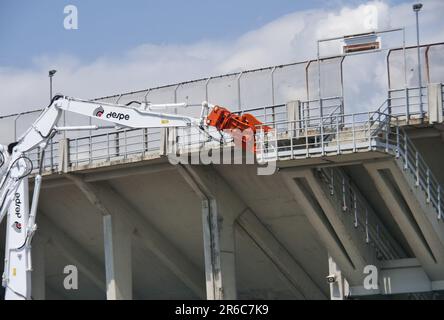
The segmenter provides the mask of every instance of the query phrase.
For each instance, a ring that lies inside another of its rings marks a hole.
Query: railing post
[[[406,86],[405,91],[405,96],[406,112],[406,121],[408,125],[409,123],[410,118],[409,101],[409,90]]]
[[[308,129],[307,125],[308,126],[307,120],[304,116],[304,122],[305,134],[306,150],[306,158],[310,157],[309,156],[309,151],[308,134]]]
[[[405,162],[404,165],[404,169],[407,170],[408,168],[408,149],[407,136],[405,132],[404,133],[404,158]]]
[[[124,140],[125,148],[124,159],[128,158],[127,157],[128,150],[127,149],[127,130],[124,130]]]
[[[440,221],[441,217],[441,209],[442,211],[441,206],[441,187],[442,186],[438,185],[437,192],[438,192],[437,199],[438,205],[437,203],[438,209],[438,218]]]
[[[431,169],[427,168],[426,174],[427,192],[427,203],[429,203],[431,198],[430,189],[430,170]]]
[[[54,172],[54,153],[53,138],[52,138],[50,142],[50,160],[51,172]]]
[[[276,69],[276,67],[273,67],[271,71],[271,99],[272,105],[275,105],[275,101],[274,84],[274,73]]]
[[[420,183],[419,178],[420,180],[419,171],[419,154],[417,150],[415,153],[415,168],[416,182],[416,186],[419,186]]]
[[[352,114],[352,131],[353,147],[353,152],[356,152],[356,148],[355,131],[355,114]]]
[[[89,139],[89,162],[91,165],[92,161],[92,137],[90,134]]]
[[[370,112],[368,112],[368,121],[367,119],[368,125],[368,129],[367,127],[368,133],[368,150],[370,151],[372,147],[371,144],[371,128],[372,124],[371,123],[371,119]]]
[[[337,154],[340,154],[340,149],[339,138],[340,134],[339,129],[339,121],[337,116],[336,119],[336,138],[337,150]]]
[[[320,129],[321,143],[321,155],[323,156],[325,155],[324,142],[324,130],[323,121],[321,117]]]
[[[142,142],[143,150],[143,154],[148,151],[148,130],[149,129],[146,128],[142,129]]]
[[[368,220],[368,210],[366,207],[365,212],[366,217],[365,219],[365,223],[366,239],[366,243],[369,243],[370,239],[369,235]]]
[[[358,226],[357,208],[357,200],[356,193],[354,193],[354,225],[356,229]]]
[[[396,154],[396,158],[399,158],[400,156],[400,132],[398,124],[396,126],[396,141],[397,145]]]
[[[115,133],[115,137],[116,153],[116,157],[120,156],[120,136],[119,132],[117,132]]]

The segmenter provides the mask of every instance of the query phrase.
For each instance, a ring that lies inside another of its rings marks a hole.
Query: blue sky
[[[159,1],[137,0],[126,1],[108,0],[0,0],[0,115],[40,108],[48,103],[48,70],[54,68],[58,70],[54,80],[54,92],[87,99],[115,94],[248,69],[288,63],[314,58],[316,39],[368,31],[364,25],[370,7],[376,9],[378,20],[377,29],[406,26],[407,44],[415,44],[415,19],[411,7],[413,1],[391,0],[314,0],[310,1],[282,0],[206,0]],[[421,39],[423,43],[443,41],[444,19],[444,0],[422,0],[424,7],[421,13]],[[385,77],[383,73],[385,59],[377,63],[365,63],[356,69],[350,68],[353,74],[349,76],[356,97],[363,94],[358,81],[367,80],[362,86],[367,92],[369,85],[377,86],[384,95]],[[64,30],[63,23],[65,16],[63,9],[68,3],[78,7],[79,30]],[[381,96],[374,95],[371,105],[380,102]],[[301,92],[289,92],[292,98],[301,96]]]
[[[336,8],[346,5],[356,5],[366,1],[332,1],[318,0],[306,1],[284,0],[229,0],[219,1],[191,0],[181,1],[165,0],[161,1],[137,0],[126,1],[118,0],[73,0],[69,1],[55,0],[0,0],[0,38],[3,48],[0,57],[0,66],[26,67],[31,65],[35,57],[47,54],[69,54],[86,61],[90,61],[102,55],[117,55],[143,43],[160,44],[182,44],[211,39],[226,40],[234,39],[247,31],[255,29],[286,14],[303,10],[323,8]],[[79,12],[79,29],[74,31],[63,29],[63,8],[69,4],[75,4]],[[404,2],[400,0],[388,2],[394,4]]]

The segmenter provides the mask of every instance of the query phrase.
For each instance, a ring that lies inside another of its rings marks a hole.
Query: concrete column
[[[217,204],[215,200],[207,200],[203,199],[202,204],[203,240],[204,246],[205,268],[206,279],[207,300],[220,300],[224,299],[233,300],[237,297],[236,287],[235,266],[235,251],[234,224],[232,220],[226,220],[220,217],[218,213]]]
[[[108,300],[132,300],[132,276],[131,253],[131,233],[126,224],[120,221],[116,217],[109,215],[103,216],[104,238],[105,256],[106,278],[106,295]]]
[[[222,299],[233,300],[237,298],[235,263],[235,249],[234,226],[235,219],[245,208],[226,186],[217,174],[213,170],[205,171],[209,168],[178,166],[179,172],[201,200],[202,208],[203,237],[205,264],[206,285],[207,297],[208,300],[218,300]],[[220,188],[214,189],[210,189],[216,185]]]
[[[32,267],[33,269],[32,274],[32,278],[31,296],[33,300],[45,300],[46,296],[45,273],[45,261],[46,241],[37,235],[32,242]]]
[[[61,173],[66,173],[68,172],[69,164],[69,140],[65,138],[64,139],[60,139],[58,145],[59,143],[58,168],[58,172]]]
[[[292,137],[300,138],[299,137],[300,129],[300,112],[301,104],[299,100],[294,100],[296,101],[291,101],[286,103],[287,111],[287,115],[288,127],[288,131]]]
[[[442,87],[441,83],[431,83],[427,85],[428,95],[428,107],[429,123],[443,123],[443,104]]]

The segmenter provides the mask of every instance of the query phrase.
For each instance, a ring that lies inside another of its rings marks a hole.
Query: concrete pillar
[[[300,112],[301,104],[299,100],[294,100],[296,101],[291,101],[286,104],[287,109],[287,113],[288,129],[289,134],[293,137],[298,138],[300,133],[301,126],[300,125]]]
[[[58,162],[58,172],[61,173],[66,173],[68,172],[69,164],[69,140],[65,138],[64,139],[60,139],[58,144],[59,146],[58,151],[59,149]]]
[[[205,269],[206,278],[207,300],[233,300],[237,298],[235,267],[235,249],[234,224],[232,220],[228,219],[223,219],[218,213],[216,200],[208,200],[204,199],[202,202],[203,241],[204,245]]]
[[[103,216],[104,238],[105,256],[106,278],[106,295],[108,300],[132,300],[132,276],[131,253],[131,233],[127,225],[113,216],[109,215]]]
[[[235,263],[235,249],[234,226],[235,220],[240,213],[245,210],[245,205],[238,199],[234,196],[232,190],[226,186],[222,179],[212,170],[204,167],[178,166],[179,172],[201,200],[202,208],[203,237],[205,264],[207,300],[233,299],[237,299]]]
[[[33,300],[46,300],[45,267],[45,261],[46,241],[37,235],[32,242],[32,267],[33,269],[32,274],[32,278],[31,296]]]
[[[428,95],[428,105],[429,123],[443,123],[443,96],[442,87],[441,83],[431,83],[427,85]]]

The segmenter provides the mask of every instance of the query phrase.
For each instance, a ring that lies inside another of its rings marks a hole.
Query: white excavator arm
[[[208,129],[209,125],[216,128],[220,132],[227,130],[238,130],[243,131],[250,128],[254,135],[258,126],[260,130],[269,131],[269,127],[265,126],[253,116],[248,114],[238,115],[220,106],[209,106],[207,102],[202,103],[200,118],[195,118],[152,111],[168,107],[180,107],[186,104],[174,104],[152,105],[133,101],[125,105],[113,104],[82,100],[58,95],[53,98],[50,105],[44,109],[39,117],[21,137],[6,148],[0,145],[0,223],[7,213],[7,226],[4,273],[2,279],[2,285],[6,288],[5,299],[31,299],[31,240],[37,228],[35,223],[42,177],[40,172],[35,177],[31,208],[29,208],[28,176],[33,170],[32,163],[25,154],[38,147],[40,148],[40,171],[44,158],[44,151],[51,139],[57,132],[71,130],[92,130],[111,127],[136,128],[194,127],[198,128],[210,139],[220,140],[211,135]],[[113,126],[100,126],[96,125],[65,127],[56,127],[63,111],[71,112],[89,117],[111,122]],[[249,138],[247,137],[240,142],[244,148]]]
[[[31,299],[31,240],[37,228],[35,223],[41,182],[41,172],[35,176],[34,191],[31,208],[29,208],[28,183],[28,176],[33,169],[32,162],[25,155],[30,151],[38,147],[44,151],[51,138],[58,132],[68,130],[91,130],[110,127],[93,125],[72,127],[56,127],[63,110],[113,123],[112,127],[145,128],[180,127],[188,127],[195,126],[205,130],[205,108],[208,112],[208,104],[203,103],[201,119],[172,114],[150,111],[159,108],[183,106],[183,104],[148,105],[131,103],[127,105],[121,105],[87,101],[63,96],[56,96],[49,105],[27,131],[15,142],[6,147],[0,145],[0,223],[7,213],[7,229],[5,255],[5,266],[1,284],[6,288],[5,299]],[[44,155],[42,151],[40,162],[42,163]]]

